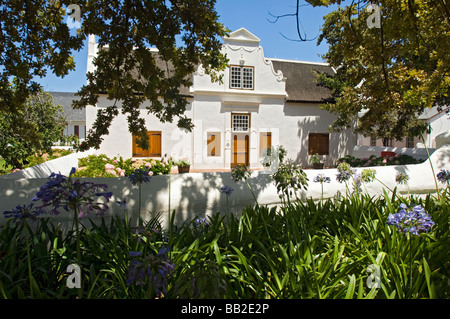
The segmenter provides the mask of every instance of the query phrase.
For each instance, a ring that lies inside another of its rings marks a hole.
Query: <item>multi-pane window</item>
[[[231,66],[230,69],[230,88],[241,89],[253,89],[254,77],[254,69],[253,67]]]
[[[414,138],[413,136],[409,136],[407,137],[406,146],[408,148],[414,148]]]
[[[376,146],[377,140],[376,136],[371,136],[370,139],[370,146]]]
[[[232,126],[233,132],[248,132],[249,130],[249,115],[243,114],[233,114],[232,117]]]

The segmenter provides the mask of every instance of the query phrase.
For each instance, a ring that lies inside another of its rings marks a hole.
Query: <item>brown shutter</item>
[[[133,157],[161,157],[161,131],[150,131],[148,132],[149,142],[149,147],[146,151],[138,146],[136,141],[137,137],[133,136],[133,148],[132,146]]]
[[[266,150],[270,150],[271,146],[272,146],[271,139],[271,133],[269,132],[262,132],[264,133],[260,133],[260,155],[263,155]]]
[[[308,149],[308,154],[311,155],[315,154],[324,155],[328,155],[329,153],[329,134],[327,133],[311,133],[309,134]]]
[[[213,133],[207,133],[207,156],[220,156],[220,132],[215,132]]]

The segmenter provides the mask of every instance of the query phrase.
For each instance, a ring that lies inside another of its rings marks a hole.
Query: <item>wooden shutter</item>
[[[207,133],[207,156],[220,156],[220,133],[218,132],[214,133]]]
[[[149,142],[149,147],[146,151],[138,146],[136,141],[137,137],[133,136],[133,157],[161,157],[161,131],[150,131],[148,132]]]
[[[271,137],[271,132],[264,132],[260,133],[260,155],[263,155],[266,150],[270,150],[271,146],[272,146]]]
[[[329,153],[329,134],[327,133],[310,133],[309,135],[308,148],[308,154],[311,155],[315,154],[324,155],[328,155]]]

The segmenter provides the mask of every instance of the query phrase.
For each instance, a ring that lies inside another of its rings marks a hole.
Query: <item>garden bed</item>
[[[375,298],[379,299],[400,298],[448,298],[448,219],[449,207],[448,190],[439,199],[431,196],[413,201],[415,205],[421,205],[435,223],[430,232],[417,235],[401,232],[393,225],[388,225],[389,216],[398,212],[401,204],[411,200],[394,196],[373,198],[362,194],[315,203],[311,200],[278,207],[249,206],[238,218],[232,214],[217,214],[208,219],[199,217],[188,221],[181,227],[171,226],[168,230],[161,227],[158,216],[140,226],[130,225],[126,218],[126,209],[109,223],[98,217],[91,217],[92,228],[80,228],[79,237],[81,268],[80,289],[66,287],[71,281],[71,272],[67,272],[69,265],[78,263],[75,231],[65,233],[47,219],[41,217],[30,229],[29,224],[11,221],[0,229],[0,298],[168,298]]]
[[[307,175],[293,162],[280,160],[280,164],[272,177],[283,204],[270,207],[259,204],[254,192],[256,185],[248,182],[251,173],[246,166],[233,168],[231,176],[235,183],[245,183],[252,194],[254,201],[241,211],[225,210],[206,218],[201,211],[181,224],[175,223],[179,216],[176,210],[169,210],[168,216],[152,212],[142,212],[140,204],[138,214],[149,213],[153,218],[132,223],[127,201],[114,199],[107,185],[74,178],[77,172],[73,168],[70,175],[52,174],[36,194],[30,205],[20,205],[4,213],[8,221],[0,229],[0,298],[99,298],[112,299],[244,298],[320,298],[327,299],[358,298],[397,299],[448,298],[449,264],[448,260],[450,195],[450,172],[442,169],[435,177],[445,188],[425,197],[397,195],[397,187],[372,197],[360,186],[375,180],[375,170],[367,169],[358,174],[347,163],[339,165],[336,180],[346,185],[346,192],[325,200],[299,199],[296,192],[308,186]],[[141,200],[140,184],[150,182],[149,167],[137,167],[129,176],[132,185],[139,185],[139,204]],[[73,220],[72,227],[65,229],[46,217],[45,213],[66,215]],[[236,195],[229,185],[219,188],[226,201]],[[330,178],[319,173],[312,182],[322,185],[330,182]],[[102,215],[114,206],[120,211],[108,220]],[[169,220],[166,228],[161,221],[164,217]],[[406,179],[398,179],[399,185]],[[119,161],[120,168],[126,167]]]

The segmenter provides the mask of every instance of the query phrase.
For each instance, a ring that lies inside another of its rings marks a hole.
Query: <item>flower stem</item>
[[[74,211],[74,225],[76,232],[76,247],[77,259],[77,263],[79,267],[80,271],[80,277],[81,275],[81,252],[80,243],[79,224],[78,215],[79,211],[79,207],[77,206],[75,206]],[[82,290],[81,285],[79,289],[78,287],[78,298],[81,299],[82,297]]]

